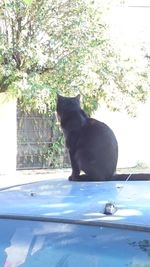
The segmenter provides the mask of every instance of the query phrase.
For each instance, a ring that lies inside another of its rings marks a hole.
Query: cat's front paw
[[[68,178],[69,181],[73,181],[74,179],[72,175],[71,174]]]
[[[78,181],[79,179],[79,175],[74,176],[76,175],[73,175],[69,176],[68,180],[71,181]]]
[[[69,181],[77,181],[78,180],[78,176],[80,175],[72,173],[69,177],[69,179],[68,177]]]

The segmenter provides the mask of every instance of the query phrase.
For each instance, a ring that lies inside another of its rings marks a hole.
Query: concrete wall
[[[16,160],[17,144],[17,140],[16,135],[17,133],[16,128],[17,130],[16,115],[16,100],[14,99],[9,99],[6,93],[0,93],[0,174],[5,174],[14,172],[16,169]]]
[[[150,99],[148,99],[146,104],[139,104],[136,115],[136,118],[131,118],[129,115],[117,112],[111,112],[104,106],[100,108],[94,115],[95,118],[99,120],[104,122],[110,126],[114,132],[117,138],[119,147],[119,153],[118,168],[123,168],[136,166],[139,162],[147,166],[150,166],[150,128],[149,124],[150,104]]]

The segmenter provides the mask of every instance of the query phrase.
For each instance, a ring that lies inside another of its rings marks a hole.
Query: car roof
[[[132,181],[122,182],[118,181],[108,182],[71,182],[63,178],[59,179],[55,178],[50,180],[31,183],[23,185],[14,186],[0,191],[0,217],[7,217],[11,216],[23,218],[38,220],[60,221],[64,222],[90,224],[103,225],[134,228],[147,229],[150,231],[150,210],[149,206],[150,200],[150,196],[149,189],[150,185],[149,181]],[[116,208],[114,214],[105,214],[105,207],[110,204]]]

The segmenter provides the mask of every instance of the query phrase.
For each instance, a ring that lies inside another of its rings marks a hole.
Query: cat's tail
[[[80,181],[78,182],[85,181],[91,182],[98,181],[96,182],[102,181],[106,181],[104,182],[111,181],[150,181],[150,173],[128,173],[126,174],[116,174],[111,177],[106,179],[107,178],[103,179],[102,177],[100,178],[101,177],[93,178],[95,177],[90,175],[90,176],[83,174],[76,177],[74,179],[70,178],[68,179],[71,181]]]
[[[150,173],[128,173],[126,174],[115,174],[111,179],[110,177],[110,181],[150,181]]]

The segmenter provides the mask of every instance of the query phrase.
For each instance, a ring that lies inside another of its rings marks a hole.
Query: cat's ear
[[[60,99],[61,97],[62,96],[57,93],[57,99]]]
[[[80,101],[80,95],[79,93],[76,97],[77,100]]]
[[[60,102],[63,98],[60,94],[57,93],[57,102]]]

